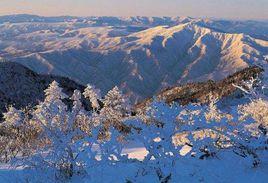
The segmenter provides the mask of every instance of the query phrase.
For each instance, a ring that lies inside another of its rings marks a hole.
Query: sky
[[[268,0],[0,0],[0,15],[19,14],[33,14],[47,16],[69,15],[80,16],[181,16],[217,18],[238,19],[268,19]]]

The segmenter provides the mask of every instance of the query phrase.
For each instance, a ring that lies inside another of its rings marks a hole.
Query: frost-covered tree
[[[92,120],[89,114],[84,108],[81,101],[81,94],[79,90],[75,90],[72,97],[71,98],[73,101],[73,106],[68,119],[69,122],[74,123],[68,125],[74,125],[74,128],[78,128],[83,132],[88,135],[90,135],[91,131],[94,126],[94,124],[92,124]]]
[[[21,110],[17,110],[17,109],[11,106],[7,109],[9,110],[5,113],[3,113],[3,117],[4,121],[5,122],[1,123],[1,126],[4,126],[8,128],[13,127],[18,127],[22,125],[23,121],[23,112]]]
[[[253,78],[249,79],[251,80],[245,81],[241,84],[243,85],[238,86],[234,85],[246,94],[247,94],[251,101],[250,103],[241,107],[240,105],[240,108],[244,114],[245,115],[250,115],[257,121],[262,123],[262,124],[266,123],[267,119],[266,120],[267,112],[265,109],[267,108],[268,96],[268,91],[267,93],[268,85],[268,64],[267,60],[263,60],[263,61],[258,63],[258,64],[263,70],[259,77]]]
[[[257,76],[250,79],[246,81],[244,81],[239,85],[233,85],[242,91],[246,96],[248,98],[251,100],[253,100],[261,98],[267,100],[268,100],[268,61],[266,60],[262,60],[264,61],[258,61],[260,62],[256,63],[257,66],[263,69],[262,73],[261,73]]]
[[[4,121],[0,128],[12,128],[16,134],[16,144],[24,144],[19,146],[21,156],[15,159],[28,168],[41,169],[47,172],[53,172],[56,178],[69,178],[75,175],[90,174],[90,172],[109,171],[113,168],[117,168],[125,163],[132,163],[137,171],[134,177],[127,177],[130,181],[137,182],[142,181],[145,174],[152,175],[156,182],[173,182],[177,166],[184,157],[188,161],[199,161],[217,157],[226,154],[240,157],[256,166],[261,163],[261,153],[267,152],[267,123],[268,109],[267,100],[260,95],[256,95],[244,105],[238,106],[230,106],[227,111],[223,112],[217,108],[218,99],[212,93],[209,98],[210,105],[191,104],[184,106],[175,103],[169,105],[163,102],[155,101],[147,108],[142,116],[130,117],[129,101],[117,87],[108,92],[103,101],[103,109],[99,105],[99,96],[93,87],[88,86],[83,95],[92,102],[93,111],[87,111],[83,108],[80,91],[75,90],[71,98],[73,103],[69,108],[62,100],[69,97],[63,93],[58,83],[53,81],[45,91],[45,100],[29,111],[30,115],[25,115],[25,112],[11,108],[4,115]],[[138,141],[143,144],[148,153],[143,161],[133,161],[122,155],[124,142]],[[255,91],[253,84],[257,81],[250,81],[245,89],[249,98]],[[27,136],[29,132],[35,132],[34,141],[30,141]],[[5,142],[10,143],[12,139],[4,138]]]
[[[36,167],[50,169],[54,171],[56,176],[63,176],[66,178],[72,177],[76,173],[80,171],[83,167],[83,163],[79,156],[81,152],[79,147],[83,145],[83,142],[81,142],[81,138],[87,135],[82,129],[86,125],[80,123],[84,122],[89,123],[84,113],[80,99],[81,99],[81,93],[76,90],[72,96],[73,104],[72,110],[68,111],[66,106],[62,100],[67,97],[62,91],[57,82],[53,81],[50,85],[45,91],[45,100],[38,105],[33,113],[33,121],[36,125],[40,127],[41,131],[39,137],[43,144],[31,157],[27,159],[29,163],[28,165]]]
[[[266,129],[267,132],[268,128],[268,101],[264,100],[260,98],[260,99],[253,100],[253,101],[247,104],[243,105],[240,106],[239,109],[242,116],[241,117],[242,120],[246,120],[246,118],[251,117],[256,121],[256,123],[258,126]]]
[[[33,113],[34,119],[36,123],[42,127],[45,127],[53,132],[53,128],[60,127],[64,126],[65,120],[67,116],[67,107],[62,100],[63,99],[67,98],[67,95],[62,92],[62,88],[60,88],[58,83],[54,80],[45,91],[45,97],[44,102],[41,102],[40,104],[36,106],[36,109]]]
[[[207,110],[205,113],[205,117],[207,121],[211,121],[213,120],[220,121],[224,116],[224,114],[223,114],[219,111],[217,107],[217,103],[219,100],[215,95],[214,97],[213,93],[210,93],[209,96],[209,103],[207,107],[206,106]]]
[[[238,106],[238,111],[234,114],[240,114],[238,121],[239,120],[243,122],[243,127],[240,127],[238,131],[238,135],[234,138],[236,142],[236,147],[239,147],[239,151],[241,156],[247,157],[248,153],[253,156],[253,165],[256,166],[261,163],[260,159],[258,154],[268,149],[268,137],[267,133],[268,127],[268,111],[267,109],[268,105],[267,90],[268,68],[268,64],[265,60],[258,65],[264,69],[264,70],[260,77],[256,78],[252,78],[251,80],[245,82],[240,86],[235,86],[244,92],[250,100],[250,102],[246,104]]]
[[[256,89],[257,85],[260,85],[260,81],[261,82],[258,77],[253,78],[253,76],[250,80],[244,81],[240,84],[242,85],[234,85],[234,86],[242,91],[248,99],[252,100],[253,99],[259,98],[260,96],[260,91]]]
[[[259,99],[255,99],[248,103],[249,104],[240,105],[238,108],[239,120],[242,121],[243,125],[244,128],[240,128],[240,130],[238,136],[236,136],[236,141],[237,139],[238,143],[242,147],[242,156],[245,156],[245,154],[249,154],[253,155],[253,162],[254,166],[260,165],[261,161],[259,155],[260,153],[267,152],[268,148],[268,101],[264,99],[260,98]]]
[[[0,123],[0,127],[1,131],[5,133],[4,136],[1,136],[1,141],[0,143],[3,144],[1,148],[1,153],[0,155],[3,160],[6,161],[10,160],[12,158],[16,157],[16,156],[20,151],[22,146],[21,135],[23,133],[21,128],[23,124],[24,120],[24,116],[22,111],[10,106],[7,112],[3,113],[3,117],[4,121]]]
[[[104,105],[100,112],[100,115],[102,122],[106,128],[112,126],[116,127],[118,130],[123,131],[125,130],[123,123],[122,123],[125,119],[125,118],[129,116],[130,103],[127,97],[123,95],[121,91],[117,88],[119,87],[114,87],[113,89],[108,92],[103,101],[103,105]]]
[[[91,105],[94,111],[95,109],[95,111],[98,110],[100,108],[99,101],[101,98],[100,90],[95,88],[95,86],[91,85],[88,84],[83,94],[85,97],[85,98],[89,99],[89,100],[91,103]]]

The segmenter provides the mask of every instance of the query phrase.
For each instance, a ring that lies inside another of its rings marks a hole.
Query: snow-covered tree
[[[100,108],[99,101],[97,101],[101,99],[101,97],[100,90],[95,88],[95,86],[91,85],[88,84],[83,94],[85,97],[86,98],[90,100],[92,108],[96,111],[97,110]]]
[[[169,105],[163,102],[155,101],[147,108],[142,116],[130,117],[130,105],[128,100],[117,87],[108,92],[103,101],[103,109],[99,105],[99,96],[93,87],[88,86],[83,95],[92,102],[93,111],[86,111],[82,104],[80,91],[75,90],[71,98],[73,104],[69,108],[62,100],[69,97],[63,93],[58,83],[53,81],[45,91],[45,100],[29,111],[30,115],[11,107],[4,115],[4,121],[0,126],[4,128],[16,129],[13,136],[16,141],[12,142],[12,138],[0,138],[5,144],[16,142],[19,146],[21,157],[15,158],[16,161],[20,160],[27,168],[39,168],[54,173],[57,178],[69,178],[75,175],[90,174],[91,170],[108,171],[125,163],[132,163],[137,170],[135,176],[127,179],[138,183],[146,173],[154,176],[156,182],[172,182],[176,173],[176,166],[183,159],[199,161],[217,157],[225,153],[240,157],[256,166],[261,163],[261,153],[267,151],[267,125],[268,107],[267,100],[260,95],[256,95],[246,104],[239,106],[231,106],[224,113],[217,108],[218,99],[212,93],[209,98],[210,105],[191,104],[184,106],[175,103]],[[143,161],[133,161],[122,155],[124,142],[138,141],[143,144],[148,153]],[[249,98],[255,91],[253,84],[257,81],[250,81],[245,89]],[[34,141],[30,140],[33,135],[28,137],[29,132],[34,134]]]
[[[242,116],[241,115],[242,120],[246,120],[247,117],[251,117],[257,122],[255,123],[259,125],[266,129],[267,132],[268,128],[268,101],[261,99],[256,99],[249,103],[244,105],[241,105],[239,108],[240,112]]]
[[[55,170],[55,176],[64,176],[67,178],[72,177],[74,173],[80,172],[83,165],[79,158],[80,152],[79,146],[82,146],[81,138],[88,135],[82,130],[85,124],[80,124],[84,122],[88,123],[87,119],[83,112],[81,101],[81,93],[76,90],[72,96],[73,102],[73,106],[71,111],[67,111],[67,107],[62,100],[67,97],[62,91],[57,82],[53,81],[50,85],[45,91],[45,100],[38,105],[33,113],[33,121],[36,125],[40,127],[41,131],[39,138],[43,141],[43,145],[28,159],[29,165],[30,166],[45,168]]]
[[[233,85],[242,91],[246,96],[248,98],[251,100],[259,99],[261,98],[267,100],[268,100],[268,62],[267,60],[263,60],[256,63],[257,66],[263,69],[263,70],[258,76],[250,78],[249,80],[245,81],[244,81],[239,85]]]
[[[20,127],[18,126],[22,125],[23,121],[23,112],[21,110],[17,110],[17,109],[11,106],[7,109],[9,110],[5,113],[3,113],[3,116],[4,122],[0,124],[2,125],[0,126],[4,126],[8,128],[13,127]]]
[[[67,98],[67,95],[62,92],[62,88],[60,88],[58,83],[54,80],[45,91],[45,97],[44,102],[42,102],[38,105],[37,105],[36,109],[33,113],[35,122],[39,124],[40,126],[45,127],[53,131],[53,128],[60,127],[64,126],[65,120],[67,116],[67,107],[62,100],[63,99]]]
[[[4,121],[0,123],[0,127],[1,131],[5,133],[5,135],[1,137],[1,141],[2,145],[0,157],[5,161],[7,161],[17,156],[16,155],[21,151],[22,144],[21,137],[22,133],[23,133],[21,128],[23,124],[24,120],[23,112],[11,106],[10,105],[7,112],[3,113],[3,117]]]
[[[237,112],[233,114],[240,114],[238,120],[242,121],[243,126],[238,129],[238,135],[234,137],[234,141],[236,141],[236,147],[240,147],[239,148],[240,155],[247,157],[248,154],[253,157],[253,165],[256,166],[260,164],[261,162],[259,158],[259,153],[268,149],[268,136],[267,132],[268,128],[268,109],[267,111],[268,105],[267,90],[268,68],[268,64],[266,60],[257,64],[264,69],[263,73],[259,77],[246,81],[240,86],[235,86],[244,92],[250,100],[250,102],[246,104],[238,106]]]
[[[114,126],[121,131],[121,130],[124,131],[124,126],[122,122],[126,119],[125,118],[129,116],[130,103],[127,97],[125,97],[122,93],[118,88],[119,87],[114,87],[113,89],[108,92],[103,101],[104,106],[103,107],[100,112],[100,116],[102,121],[102,123],[104,123],[106,128],[112,126]]]
[[[69,122],[74,124],[68,124],[71,126],[73,125],[75,127],[73,128],[78,128],[82,131],[88,135],[90,135],[91,130],[94,126],[92,123],[91,116],[90,118],[89,114],[84,108],[81,101],[81,94],[79,90],[75,90],[72,97],[71,98],[73,101],[73,105],[68,121]]]
[[[234,85],[234,86],[242,91],[245,95],[245,96],[251,100],[251,99],[255,99],[260,97],[260,91],[259,91],[256,89],[257,85],[260,85],[260,81],[261,82],[258,77],[254,78],[253,76],[250,80],[244,81],[243,81],[241,85]]]
[[[207,112],[205,112],[205,117],[207,121],[211,121],[215,120],[216,121],[220,121],[224,116],[225,115],[220,112],[219,111],[217,107],[217,103],[219,100],[215,95],[214,97],[213,93],[210,93],[209,96],[209,103],[207,107]]]

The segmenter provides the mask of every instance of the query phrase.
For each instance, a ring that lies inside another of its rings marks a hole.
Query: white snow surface
[[[217,158],[202,160],[187,158],[182,158],[176,163],[175,170],[175,174],[171,182],[181,182],[185,183],[192,182],[201,182],[212,183],[216,182],[223,183],[230,183],[228,182],[237,183],[266,183],[268,178],[268,161],[263,162],[260,167],[254,168],[240,157],[231,153],[226,152],[224,153],[220,153]],[[87,183],[115,183],[113,182],[124,183],[130,177],[134,177],[139,166],[139,162],[134,161],[131,163],[123,163],[116,166],[99,167],[95,167],[91,170],[89,175],[82,177],[76,177],[72,179],[72,183],[80,182]],[[33,170],[27,171],[20,167],[16,169],[7,165],[0,165],[0,182],[4,183],[25,182],[29,177],[31,181],[42,182],[49,182],[51,178],[48,171],[46,178],[44,172],[40,173],[36,172]],[[158,181],[153,175],[147,174],[136,182],[143,183],[141,182],[152,183],[157,183]],[[135,148],[125,150],[136,155],[131,158],[135,157],[139,158],[143,152],[143,149]],[[264,158],[268,159],[267,153]]]

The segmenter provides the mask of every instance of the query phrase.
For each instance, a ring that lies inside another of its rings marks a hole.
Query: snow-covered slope
[[[258,22],[260,32],[251,27],[246,31],[245,27],[250,24],[246,22],[241,22],[241,26],[236,26],[236,29],[231,29],[232,21],[223,22],[215,20],[204,20],[188,18],[171,18],[165,17],[161,18],[135,17],[124,18],[110,17],[42,17],[25,15],[0,17],[0,57],[22,64],[39,73],[66,76],[82,84],[90,83],[96,85],[105,93],[115,85],[117,85],[135,100],[151,96],[161,89],[167,86],[191,81],[218,80],[246,67],[256,61],[263,59],[263,56],[268,54],[268,42],[264,38],[268,33],[267,22]]]
[[[171,104],[175,102],[180,104],[184,106],[189,104],[194,103],[208,104],[210,99],[210,95],[217,96],[218,99],[224,104],[228,103],[229,107],[238,100],[243,103],[245,98],[243,94],[236,86],[243,86],[244,82],[263,74],[263,69],[257,66],[251,66],[235,73],[220,81],[216,82],[210,80],[205,82],[189,83],[184,85],[171,87],[167,88],[151,97],[139,103],[134,106],[134,110],[137,112],[142,112],[153,103],[156,99],[159,101],[163,101],[166,103]]]

